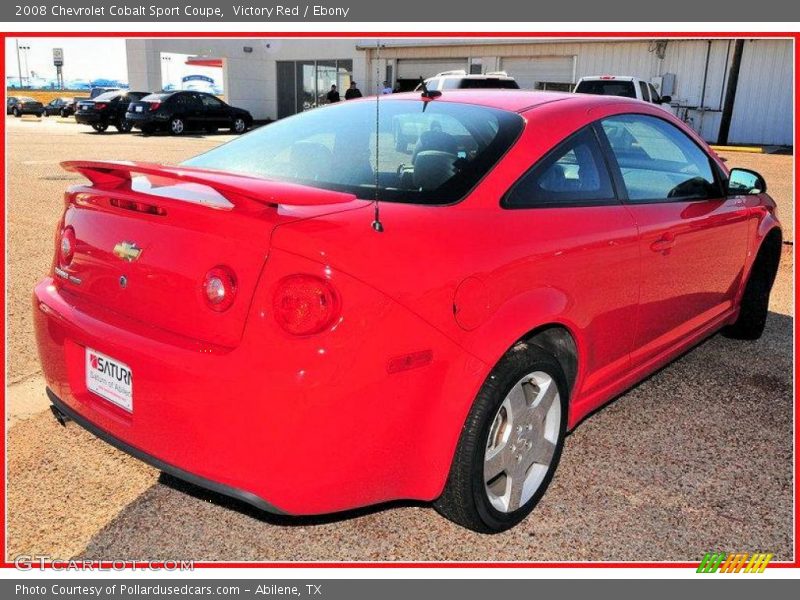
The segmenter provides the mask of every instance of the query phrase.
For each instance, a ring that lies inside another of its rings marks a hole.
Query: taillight
[[[108,104],[100,102],[102,103],[97,103],[95,104],[95,108],[98,110],[102,110],[106,108]]]
[[[62,268],[68,266],[71,262],[74,256],[76,240],[74,229],[70,226],[63,229],[60,237],[58,254],[59,256],[59,264]]]
[[[209,270],[204,279],[202,287],[203,294],[208,306],[213,310],[220,312],[227,310],[233,304],[237,290],[236,280],[232,272],[226,267],[219,266]]]
[[[150,113],[159,109],[161,105],[161,102],[151,102],[149,108]]]
[[[293,275],[285,278],[279,282],[273,300],[273,306],[277,322],[287,332],[294,335],[309,335],[321,332],[332,324],[338,315],[340,304],[338,295],[332,285],[325,279],[311,275]]]

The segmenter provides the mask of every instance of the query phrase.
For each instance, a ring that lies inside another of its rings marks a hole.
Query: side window
[[[504,199],[503,206],[510,208],[539,207],[556,207],[560,205],[579,204],[583,205],[617,203],[607,168],[592,127],[586,127],[566,140],[547,155],[517,182]]]
[[[655,88],[652,84],[648,84],[651,94],[652,102],[657,104],[661,104],[661,98],[659,94]]]
[[[673,125],[662,119],[646,115],[622,115],[604,119],[601,123],[619,167],[627,191],[629,202],[649,202],[705,199],[722,196],[714,174],[709,157],[695,142]]]
[[[643,101],[650,102],[651,99],[648,87],[646,83],[640,80],[638,83]]]
[[[218,109],[222,107],[222,102],[214,96],[206,95],[205,94],[200,96],[204,108],[213,109]]]

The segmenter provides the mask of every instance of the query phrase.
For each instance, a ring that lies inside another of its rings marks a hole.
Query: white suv
[[[671,96],[661,96],[652,84],[639,78],[630,76],[617,76],[606,75],[602,76],[591,76],[580,78],[573,92],[600,95],[609,95],[633,98],[658,105],[666,110],[670,109]]]
[[[464,70],[444,71],[424,81],[428,91],[439,91],[453,89],[519,89],[519,86],[514,78],[510,76],[504,71],[491,72],[484,74],[469,74]],[[421,83],[416,89],[421,91]]]

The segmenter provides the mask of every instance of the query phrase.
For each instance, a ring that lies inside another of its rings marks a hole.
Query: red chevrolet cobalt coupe
[[[739,339],[760,337],[782,246],[780,227],[763,179],[752,171],[728,169],[694,132],[656,106],[615,97],[508,91],[475,90],[393,96],[331,105],[271,124],[175,167],[146,163],[78,161],[63,164],[90,181],[67,190],[52,272],[35,289],[34,307],[38,345],[55,415],[63,422],[70,420],[159,469],[276,514],[305,515],[336,512],[397,499],[429,500],[451,520],[481,532],[498,532],[519,523],[542,497],[556,469],[566,433],[585,416],[717,330]]]

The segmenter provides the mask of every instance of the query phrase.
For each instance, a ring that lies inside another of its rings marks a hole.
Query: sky
[[[36,76],[48,79],[55,78],[56,70],[53,65],[52,48],[64,48],[64,61],[63,72],[65,80],[80,79],[96,79],[103,78],[127,81],[127,73],[125,40],[121,38],[29,38],[21,37],[6,39],[6,75],[13,76],[18,74],[16,43],[18,38],[20,46],[29,46],[28,57],[28,69],[34,72]],[[20,52],[24,77],[25,74],[24,53]]]

